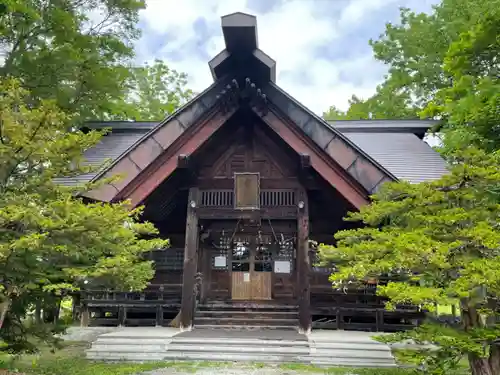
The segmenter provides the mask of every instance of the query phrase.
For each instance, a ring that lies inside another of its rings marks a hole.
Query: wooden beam
[[[298,275],[297,280],[297,285],[298,293],[297,293],[299,309],[299,330],[304,333],[309,333],[311,329],[310,296],[310,269],[309,246],[309,218],[307,192],[301,188],[298,195],[298,200],[299,204],[297,216],[297,271]]]
[[[271,110],[264,114],[260,113],[255,109],[253,109],[256,114],[279,136],[298,154],[309,154],[311,165],[319,174],[357,209],[369,203],[369,193],[358,183],[339,165],[328,155],[314,144],[312,140],[300,133],[284,120]]]
[[[182,169],[187,169],[189,168],[190,156],[189,154],[180,154],[179,156],[178,154],[177,167],[177,168]]]
[[[311,167],[311,160],[309,155],[307,154],[303,154],[303,153],[299,155],[300,159],[300,168],[303,170],[305,170]]]
[[[191,188],[189,192],[187,211],[186,232],[185,239],[184,262],[183,276],[182,295],[181,307],[180,328],[189,331],[192,327],[195,297],[193,292],[195,288],[195,280],[197,268],[198,227],[198,216],[196,210],[198,203],[198,188]]]

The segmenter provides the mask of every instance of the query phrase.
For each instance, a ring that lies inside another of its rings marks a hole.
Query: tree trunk
[[[500,348],[498,344],[492,344],[490,348],[490,355],[488,361],[493,375],[500,375]]]
[[[469,306],[469,301],[465,299],[461,301],[461,310],[464,330],[469,331],[475,328],[479,328],[484,327],[484,324],[482,323],[480,314],[475,306]],[[488,357],[480,357],[474,354],[469,354],[468,357],[470,370],[472,375],[500,375],[498,372],[494,372],[490,364],[490,361]]]
[[[488,358],[481,358],[471,354],[469,356],[469,364],[471,372],[472,375],[500,375],[497,373],[493,372],[489,363]]]
[[[2,329],[2,327],[8,312],[11,304],[11,299],[7,297],[6,296],[4,301],[0,303],[0,329]]]

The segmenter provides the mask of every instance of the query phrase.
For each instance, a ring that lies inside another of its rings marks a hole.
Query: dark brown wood
[[[309,224],[308,201],[307,192],[303,190],[298,191],[299,204],[297,218],[297,269],[298,279],[297,279],[299,314],[299,328],[305,332],[309,332],[311,328],[310,297],[310,269],[309,246]]]
[[[307,154],[300,154],[300,168],[303,169],[307,169],[311,167],[311,160],[309,155]]]
[[[83,302],[81,306],[80,319],[80,323],[81,327],[87,327],[89,326],[90,318],[90,314],[87,303]]]
[[[198,202],[198,188],[190,188],[188,199],[186,230],[183,279],[180,324],[181,329],[189,329],[192,327],[194,303],[194,296],[193,291],[195,288],[195,280],[197,268],[198,227],[198,218],[196,210]]]
[[[163,326],[163,306],[161,305],[157,305],[156,308],[156,326],[160,327]]]
[[[206,247],[200,248],[201,253],[199,259],[201,260],[201,264],[199,266],[200,271],[202,274],[202,281],[200,293],[200,302],[205,304],[210,289],[211,281],[211,267],[212,263],[210,249]]]
[[[203,207],[198,210],[200,219],[233,219],[231,220],[245,219],[254,220],[259,217],[262,219],[295,219],[297,215],[297,211],[295,207],[281,207],[261,209],[256,211],[241,211],[230,208],[222,208],[218,209],[210,207]]]
[[[311,165],[329,184],[337,189],[354,207],[359,208],[369,203],[369,193],[362,186],[328,155],[325,151],[318,148],[310,138],[300,133],[284,120],[271,110],[265,115],[259,115],[267,125],[268,125],[293,149],[300,154],[302,153],[310,155]]]
[[[125,325],[126,317],[126,309],[124,306],[120,306],[118,312],[118,322],[119,326],[123,326]]]
[[[132,207],[136,207],[160,185],[177,167],[177,156],[180,154],[191,154],[195,151],[211,137],[233,114],[234,110],[224,113],[219,111],[209,114],[206,119],[198,124],[192,126],[178,137],[166,151],[159,156],[145,169],[129,183],[123,189],[116,197],[115,200],[120,200],[129,199]]]
[[[248,209],[252,210],[259,209],[260,184],[260,177],[258,173],[235,173],[234,178],[235,183],[234,188],[234,204],[236,209]]]
[[[188,154],[180,154],[179,156],[178,154],[177,167],[177,168],[184,169],[188,169],[190,165],[190,155]]]

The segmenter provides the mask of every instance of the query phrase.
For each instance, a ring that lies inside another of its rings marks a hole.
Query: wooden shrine
[[[383,300],[375,295],[376,284],[370,283],[355,290],[335,290],[327,279],[335,267],[318,267],[314,242],[332,243],[335,232],[353,225],[342,220],[349,211],[359,209],[382,184],[399,178],[350,138],[348,132],[319,118],[293,99],[275,83],[275,62],[257,47],[256,17],[240,13],[221,17],[226,48],[209,63],[215,83],[175,113],[159,123],[90,123],[88,127],[112,127],[111,135],[106,136],[100,149],[88,151],[94,161],[103,148],[116,151],[113,163],[102,173],[91,177],[93,181],[119,173],[127,176],[117,183],[105,185],[87,195],[90,199],[112,202],[128,199],[133,206],[145,205],[143,219],[154,223],[163,237],[171,240],[171,248],[159,249],[150,255],[155,262],[156,275],[148,289],[141,293],[101,290],[91,282],[81,298],[84,317],[90,311],[90,325],[167,325],[180,309],[181,326],[187,329],[200,326],[238,326],[242,325],[297,328],[306,332],[312,327],[392,331],[410,328],[423,315],[410,305],[390,312],[384,311]],[[430,124],[417,122],[392,124],[390,134],[407,134],[413,142],[419,142]],[[375,132],[372,125],[359,124],[358,132]],[[379,134],[389,128],[379,123]]]

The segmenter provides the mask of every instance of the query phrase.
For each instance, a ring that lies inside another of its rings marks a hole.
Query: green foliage
[[[186,75],[172,70],[162,61],[155,61],[153,65],[137,66],[133,64],[133,43],[139,36],[137,25],[139,11],[145,7],[144,0],[68,0],[46,1],[7,0],[3,2],[6,9],[0,13],[0,50],[5,60],[0,65],[0,77],[15,77],[30,94],[34,102],[45,99],[54,100],[58,107],[71,114],[74,120],[161,120],[194,95],[186,87]]]
[[[430,13],[416,13],[407,8],[402,9],[399,24],[386,24],[386,32],[377,39],[370,41],[376,58],[389,67],[389,72],[373,96],[365,100],[353,97],[348,110],[344,112],[332,108],[323,115],[327,119],[351,119],[384,118],[403,119],[419,117],[439,119],[442,123],[434,130],[442,132],[445,146],[442,151],[447,155],[459,148],[464,148],[471,144],[489,150],[500,149],[500,132],[498,128],[500,121],[500,78],[498,56],[500,52],[500,0],[441,0]]]
[[[364,100],[353,95],[349,102],[349,106],[348,110],[344,112],[332,106],[327,112],[323,113],[323,118],[327,120],[352,120],[375,119],[388,119],[392,118],[399,119],[413,119],[418,118],[418,108],[413,105],[410,95],[406,92],[395,87],[389,80],[383,84],[378,86],[375,95],[365,100]]]
[[[4,323],[9,323],[11,328],[2,327],[1,334],[3,338],[15,338],[17,348],[20,341],[25,342],[29,330],[23,323],[28,307],[37,301],[45,301],[62,296],[70,290],[78,289],[85,278],[97,279],[106,286],[137,290],[144,288],[153,275],[152,263],[142,260],[142,253],[167,246],[169,241],[149,239],[145,235],[158,233],[152,224],[135,222],[141,210],[129,210],[126,204],[85,203],[77,194],[93,186],[78,186],[69,188],[56,184],[55,178],[87,172],[90,168],[82,166],[82,156],[84,151],[98,142],[101,134],[97,132],[82,133],[69,127],[71,118],[59,110],[54,102],[42,101],[34,108],[25,103],[32,97],[14,80],[1,80],[0,85],[0,155],[0,293],[1,313],[8,312]]]
[[[139,10],[145,7],[143,0],[66,0],[48,1],[26,0],[8,0],[3,2],[6,6],[6,11],[0,15],[0,49],[5,60],[0,69],[0,77],[17,77],[25,88],[29,90],[34,100],[54,99],[59,107],[84,119],[100,118],[102,113],[109,112],[108,104],[111,99],[120,97],[125,80],[129,73],[128,63],[133,55],[132,41],[140,35],[136,27]]]
[[[186,89],[187,79],[186,74],[178,72],[169,68],[162,60],[155,60],[154,64],[131,68],[131,73],[126,82],[126,90],[122,98],[115,102],[115,107],[111,110],[110,119],[129,119],[145,121],[159,121],[168,115],[172,113],[179,107],[194,97],[193,91]]]
[[[378,288],[377,293],[389,298],[388,309],[400,304],[411,304],[429,308],[436,304],[450,304],[459,299],[463,322],[461,327],[430,329],[399,335],[398,338],[406,337],[414,339],[418,333],[419,340],[446,346],[443,350],[453,350],[461,356],[466,355],[475,362],[490,353],[488,348],[499,335],[499,328],[491,322],[496,312],[496,305],[500,292],[500,228],[497,220],[500,215],[500,169],[500,152],[487,153],[470,148],[452,156],[450,173],[437,181],[418,184],[396,182],[384,185],[379,193],[373,196],[373,203],[350,215],[348,220],[361,222],[363,228],[338,232],[335,236],[337,241],[336,246],[320,245],[320,253],[323,261],[340,263],[340,270],[330,276],[334,285],[380,275],[397,275],[398,279]]]

